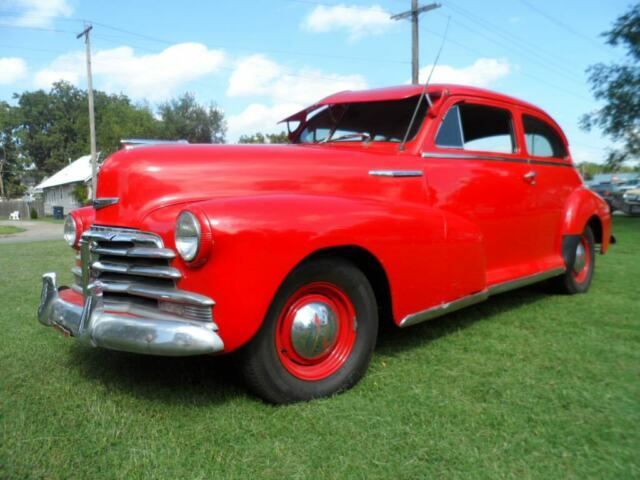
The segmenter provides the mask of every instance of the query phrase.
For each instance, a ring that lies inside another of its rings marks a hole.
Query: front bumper
[[[38,319],[44,325],[53,327],[87,345],[135,353],[168,356],[185,356],[216,353],[223,351],[225,345],[217,333],[217,326],[212,322],[200,322],[149,309],[108,305],[103,302],[99,282],[93,283],[83,305],[71,302],[63,292],[66,287],[57,288],[55,273],[45,273],[43,277],[43,284],[40,305],[38,309]]]

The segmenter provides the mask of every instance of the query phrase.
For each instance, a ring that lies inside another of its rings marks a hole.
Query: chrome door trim
[[[526,276],[494,285],[480,292],[462,297],[458,299],[435,306],[425,310],[408,315],[401,320],[399,326],[403,328],[409,326],[429,320],[477,303],[484,301],[491,296],[529,285],[535,283],[563,274],[566,270],[563,268],[556,268],[550,270],[531,275]]]
[[[496,161],[540,165],[563,167],[574,167],[574,165],[570,163],[564,163],[549,161],[539,160],[528,158],[517,158],[513,157],[489,154],[454,153],[452,152],[422,152],[421,154],[422,158],[439,158],[457,160],[479,160]]]
[[[424,173],[420,170],[371,170],[367,173],[372,176],[387,177],[422,177]]]
[[[403,318],[399,325],[401,327],[406,327],[432,319],[474,304],[479,303],[487,299],[490,296],[488,290],[484,290],[475,294],[469,295],[456,300],[438,305],[422,311],[407,316]]]
[[[529,285],[541,281],[563,274],[566,270],[565,268],[556,268],[550,270],[512,280],[491,286],[489,290],[490,295],[502,293]]]

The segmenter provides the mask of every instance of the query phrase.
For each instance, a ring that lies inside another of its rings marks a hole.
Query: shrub
[[[34,220],[38,218],[38,213],[36,209],[32,207],[30,210],[30,218]]]

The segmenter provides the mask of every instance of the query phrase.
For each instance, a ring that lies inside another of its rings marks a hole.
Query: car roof
[[[300,120],[303,115],[321,106],[345,103],[356,103],[378,101],[400,100],[416,96],[423,92],[425,85],[401,85],[374,89],[351,91],[351,90],[339,92],[326,97],[312,105],[282,120],[282,122],[294,120]],[[502,101],[512,104],[523,106],[541,113],[547,118],[551,118],[548,114],[538,107],[522,100],[492,91],[480,88],[455,84],[432,84],[426,89],[431,96],[440,96],[445,92],[449,95],[462,95]]]

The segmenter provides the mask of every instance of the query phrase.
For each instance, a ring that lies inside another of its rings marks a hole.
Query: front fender
[[[178,287],[211,296],[216,302],[214,316],[227,351],[233,350],[245,343],[256,333],[278,288],[289,273],[305,258],[317,251],[337,246],[356,246],[366,250],[378,259],[387,275],[392,293],[394,319],[398,322],[405,316],[442,301],[444,295],[442,281],[446,272],[445,227],[442,213],[423,204],[405,203],[384,203],[377,200],[305,195],[267,195],[216,199],[156,210],[144,219],[144,228],[162,234],[166,245],[175,248],[173,228],[179,212],[189,208],[198,209],[208,217],[213,233],[213,247],[206,263],[198,268],[189,268],[178,258],[174,262],[185,274]]]
[[[595,216],[599,221],[602,228],[601,248],[601,252],[605,253],[609,247],[611,235],[611,212],[606,202],[594,192],[583,186],[572,192],[565,205],[562,229],[562,235],[580,235],[589,221]]]

